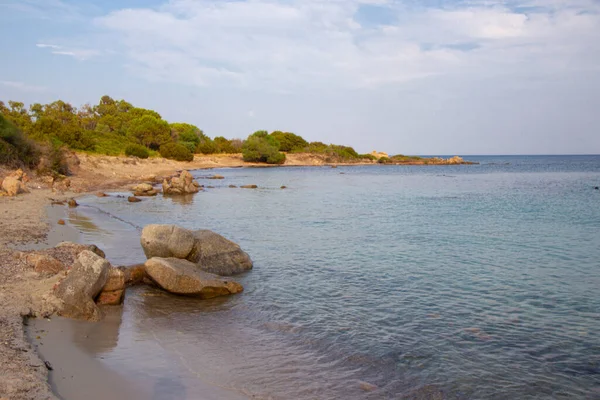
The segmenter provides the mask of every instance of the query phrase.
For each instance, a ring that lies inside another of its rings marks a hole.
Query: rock
[[[224,176],[223,176],[216,174],[207,178],[208,179],[224,179]]]
[[[75,199],[74,198],[70,198],[72,199],[69,199],[67,203],[69,207],[73,208],[78,206],[79,205]]]
[[[47,274],[54,275],[66,269],[68,267],[55,258],[49,255],[33,253],[33,254],[27,254],[25,260],[28,265],[33,266],[35,272],[42,274]]]
[[[123,303],[125,290],[120,290],[105,292],[106,291],[101,292],[96,300],[96,305],[119,305]]]
[[[238,274],[252,269],[253,264],[248,254],[243,251],[237,244],[216,233],[209,230],[198,230],[194,232],[195,241],[193,249],[186,258],[190,261],[198,265],[201,270],[223,276],[228,276]]]
[[[240,273],[251,269],[253,265],[249,256],[237,244],[210,230],[191,231],[174,225],[148,225],[143,229],[141,237],[141,244],[147,258],[159,257],[164,258],[174,257],[187,260],[197,264],[199,269],[208,272],[226,276]]]
[[[238,282],[221,280],[218,276],[198,270],[194,264],[186,260],[174,258],[161,258],[155,257],[145,261],[146,270],[151,279],[161,288],[171,293],[175,294],[200,297],[205,299],[242,292],[243,288]]]
[[[132,203],[141,202],[141,199],[138,198],[134,196],[129,196],[128,198],[128,202]]]
[[[57,224],[61,225],[65,225],[65,221],[63,219],[59,219],[57,222]]]
[[[193,180],[192,176],[187,170],[183,170],[178,177],[165,178],[162,183],[163,193],[165,195],[176,195],[181,194],[196,193],[200,190],[200,186],[197,181]]]
[[[288,187],[284,185],[279,188],[281,189],[285,189]]]
[[[337,165],[331,165],[331,168],[337,168]]]
[[[52,187],[52,191],[54,192],[58,192],[60,193],[65,192],[70,188],[71,184],[71,182],[69,178],[63,177],[62,178],[58,178],[53,180]]]
[[[25,184],[28,180],[27,176],[20,168],[5,178],[2,182],[1,188],[6,192],[8,196],[15,196],[21,193],[30,193]]]
[[[107,197],[109,196],[105,193],[101,192],[97,192],[96,195],[98,197]]]
[[[446,160],[445,159],[445,163],[450,164],[460,164],[464,163],[464,161],[461,157],[457,156],[455,156],[453,157]]]
[[[194,247],[196,239],[193,233],[186,229],[173,225],[148,225],[143,228],[141,236],[141,244],[147,258],[158,257],[167,258],[172,257],[186,259]]]
[[[125,281],[125,286],[131,286],[142,283],[147,276],[144,264],[135,265],[128,267],[124,267],[123,269]]]
[[[228,186],[230,187],[228,188],[237,188],[237,186],[232,184]]]
[[[359,383],[359,385],[360,389],[366,392],[370,392],[376,390],[378,387],[376,385],[366,382],[363,381]]]
[[[597,186],[593,188],[596,190],[600,190],[600,187]]]
[[[147,183],[142,183],[133,187],[132,190],[134,192],[134,196],[154,196],[159,192],[153,188],[153,186]]]
[[[105,284],[102,289],[103,292],[108,292],[117,290],[121,290],[125,289],[126,285],[125,276],[125,272],[118,268],[112,267],[109,271],[107,280]]]
[[[55,290],[55,294],[63,303],[62,307],[60,311],[60,315],[73,318],[80,319],[92,320],[96,321],[100,319],[101,314],[94,300],[104,286],[108,278],[110,266],[109,262],[91,251],[85,250],[79,254],[72,268],[64,280],[58,284]]]
[[[258,188],[258,186],[254,184],[249,184],[251,185],[245,185],[239,187],[241,188],[254,189]]]
[[[374,150],[369,154],[371,155],[377,158],[377,159],[385,157],[385,158],[389,158],[389,157],[388,153],[382,152],[378,152]]]
[[[215,188],[215,186],[207,186],[207,188],[211,189]]]
[[[89,245],[81,244],[70,242],[62,242],[55,246],[55,249],[64,249],[69,251],[73,256],[73,261],[75,260],[78,254],[85,250],[91,251],[104,259],[106,257],[104,252],[99,248],[95,245],[91,244]]]

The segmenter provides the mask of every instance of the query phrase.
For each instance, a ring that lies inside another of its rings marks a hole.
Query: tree
[[[285,154],[279,152],[279,143],[265,131],[258,131],[248,137],[242,148],[243,160],[249,162],[264,162],[270,164],[283,164],[286,158]]]
[[[280,151],[290,152],[295,151],[303,151],[308,146],[308,142],[302,138],[302,137],[290,132],[275,131],[270,134],[271,136],[280,143]]]
[[[181,142],[189,142],[193,143],[197,146],[203,139],[208,139],[208,137],[204,134],[202,130],[191,124],[183,123],[170,123],[171,135],[173,140]]]
[[[156,150],[162,145],[171,141],[170,128],[168,123],[162,119],[158,119],[152,115],[146,114],[131,121],[127,133],[129,137],[138,143],[150,148]]]

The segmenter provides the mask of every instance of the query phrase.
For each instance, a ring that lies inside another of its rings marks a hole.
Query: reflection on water
[[[161,380],[184,398],[199,398],[205,384],[223,387],[229,392],[270,399],[399,399],[493,399],[600,398],[600,299],[597,294],[600,283],[599,197],[592,188],[600,182],[600,157],[534,158],[495,159],[474,167],[398,167],[224,170],[222,186],[256,183],[262,190],[213,189],[196,195],[192,202],[177,202],[159,197],[130,206],[112,199],[82,199],[81,204],[97,206],[134,226],[112,219],[91,218],[100,228],[114,233],[107,238],[89,231],[85,239],[104,247],[113,263],[133,264],[143,259],[137,226],[153,223],[174,223],[194,229],[210,228],[239,243],[254,258],[255,269],[237,278],[246,290],[240,295],[206,301],[168,295],[151,288],[137,287],[127,292],[117,346],[104,356],[107,363],[131,377]],[[284,184],[291,189],[274,190]]]
[[[172,201],[174,203],[181,205],[189,205],[193,203],[195,195],[193,194],[185,194],[187,195],[171,196],[166,196],[165,199],[168,200]]]

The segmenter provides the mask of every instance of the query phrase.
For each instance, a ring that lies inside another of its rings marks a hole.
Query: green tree
[[[279,142],[272,137],[265,131],[258,131],[248,137],[242,148],[243,160],[249,162],[264,162],[270,164],[283,164],[286,158],[285,154],[279,152]]]
[[[152,149],[156,150],[162,145],[171,141],[170,128],[167,122],[152,115],[147,114],[135,119],[130,122],[128,131],[127,133],[130,138],[136,142]]]
[[[183,123],[170,123],[171,135],[173,140],[181,142],[189,142],[193,143],[197,146],[201,141],[208,138],[199,128],[191,124]]]
[[[297,152],[302,151],[308,146],[308,142],[302,138],[302,137],[290,132],[275,131],[270,134],[271,136],[280,143],[280,151],[290,152],[295,151]]]

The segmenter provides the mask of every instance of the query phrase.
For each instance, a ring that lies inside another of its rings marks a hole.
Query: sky
[[[188,122],[199,126],[208,136],[244,137],[258,129],[292,131],[311,141],[351,145],[360,152],[385,151],[391,154],[600,154],[600,0],[93,0],[0,0],[0,100],[47,103],[60,98],[77,106],[97,103],[102,95],[126,100],[137,106],[154,109],[171,122]]]

